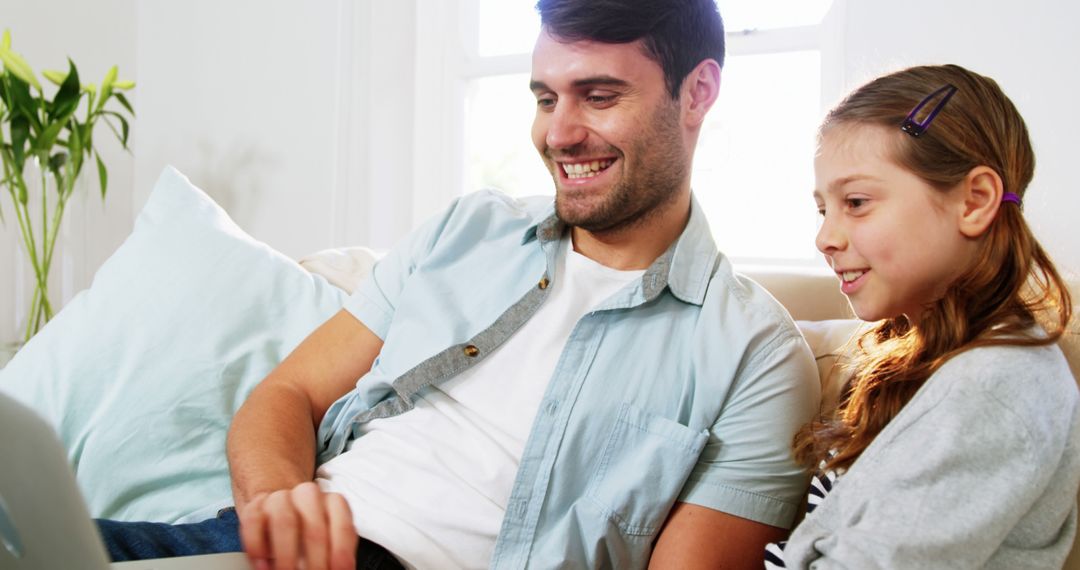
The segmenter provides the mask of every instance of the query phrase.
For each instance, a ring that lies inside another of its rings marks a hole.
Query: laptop
[[[250,570],[251,567],[243,553],[232,553],[126,562],[110,563],[107,553],[83,500],[61,444],[48,424],[32,411],[4,394],[0,394],[0,570],[45,570],[68,569],[103,570]]]

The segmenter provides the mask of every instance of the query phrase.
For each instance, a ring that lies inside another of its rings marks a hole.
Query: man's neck
[[[689,220],[690,212],[690,192],[685,191],[646,219],[628,226],[605,232],[593,232],[577,227],[571,227],[571,234],[575,251],[605,266],[620,270],[636,270],[648,268],[681,234]]]

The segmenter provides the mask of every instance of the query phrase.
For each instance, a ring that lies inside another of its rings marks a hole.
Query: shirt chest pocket
[[[708,430],[698,432],[672,420],[647,413],[625,402],[619,410],[618,417],[604,445],[586,491],[586,497],[627,535],[653,535],[659,530],[708,440]]]

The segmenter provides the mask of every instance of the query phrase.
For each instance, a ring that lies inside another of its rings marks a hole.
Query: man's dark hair
[[[701,61],[711,58],[723,65],[725,50],[723,24],[714,0],[539,0],[536,5],[543,27],[558,39],[570,41],[590,40],[604,43],[619,44],[642,40],[648,56],[658,62],[663,70],[667,87],[672,99],[677,99],[684,79]]]

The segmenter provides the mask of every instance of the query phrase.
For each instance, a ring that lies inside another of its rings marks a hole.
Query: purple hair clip
[[[901,124],[901,130],[916,138],[920,136],[926,131],[933,120],[949,100],[958,90],[956,87],[950,84],[946,84],[945,86],[933,92],[916,105]],[[917,121],[916,117],[923,107],[943,93],[946,93],[937,104],[921,122]]]
[[[1012,192],[1005,192],[1002,197],[1001,203],[1011,202],[1017,204],[1018,206],[1022,206],[1022,202],[1020,196]]]

